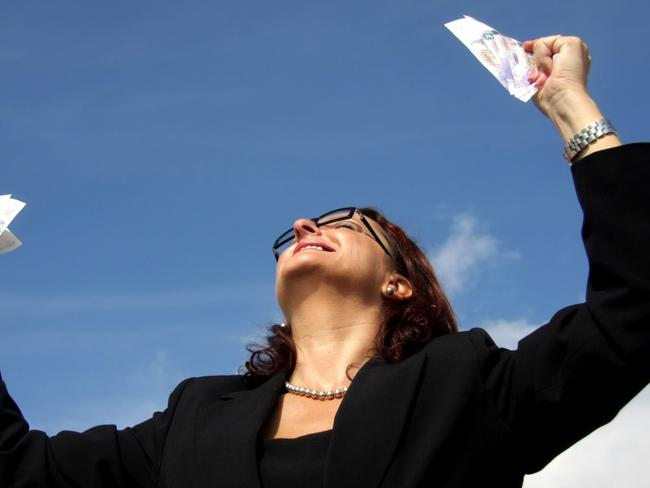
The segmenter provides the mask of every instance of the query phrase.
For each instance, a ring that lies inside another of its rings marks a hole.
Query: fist
[[[523,46],[525,50],[533,55],[534,66],[528,79],[540,89],[534,98],[534,102],[543,113],[547,116],[567,101],[567,97],[588,96],[587,87],[587,80],[591,59],[587,45],[579,37],[554,35],[524,42]]]

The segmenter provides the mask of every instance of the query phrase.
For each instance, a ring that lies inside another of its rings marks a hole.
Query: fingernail
[[[528,77],[528,81],[531,82],[535,81],[537,78],[539,74],[539,72],[536,66],[533,66]]]

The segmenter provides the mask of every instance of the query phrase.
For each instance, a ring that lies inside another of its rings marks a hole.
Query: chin
[[[280,272],[284,272],[286,270],[303,269],[310,269],[328,266],[331,266],[331,261],[328,256],[323,256],[318,253],[320,252],[310,251],[301,251],[296,254],[290,256],[283,260]]]
[[[341,279],[341,272],[339,267],[330,262],[326,262],[321,259],[312,259],[316,256],[310,256],[306,254],[303,256],[298,255],[292,257],[284,262],[277,268],[276,275],[276,294],[279,294],[283,289],[285,293],[296,293],[305,290],[305,288],[315,289],[325,282]]]
[[[326,272],[327,268],[320,260],[314,259],[310,259],[310,256],[298,256],[300,255],[290,258],[277,269],[277,280],[288,281],[298,280],[311,275],[317,274],[322,276],[322,273]]]

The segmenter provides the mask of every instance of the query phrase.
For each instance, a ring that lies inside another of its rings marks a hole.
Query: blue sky
[[[272,241],[296,219],[346,205],[377,206],[414,236],[437,266],[464,328],[484,325],[507,347],[558,309],[583,299],[587,268],[579,237],[580,215],[560,141],[550,123],[532,105],[512,98],[442,25],[467,13],[520,40],[555,33],[581,35],[589,44],[594,58],[590,83],[592,93],[628,143],[647,138],[647,106],[642,87],[649,74],[646,35],[650,8],[646,2],[552,1],[532,5],[519,2],[384,1],[252,2],[199,1],[193,2],[4,2],[0,7],[0,194],[11,193],[28,204],[11,226],[25,246],[0,258],[0,370],[31,425],[51,433],[103,423],[134,424],[163,407],[173,386],[185,376],[234,373],[246,358],[244,346],[280,315],[274,301]],[[626,465],[650,446],[638,420],[648,418],[650,403],[646,394],[631,404],[610,428],[526,482],[528,486],[571,486],[572,475],[586,484],[581,466],[591,466],[592,486],[617,480],[629,487],[646,480]],[[594,459],[604,472],[593,470]]]

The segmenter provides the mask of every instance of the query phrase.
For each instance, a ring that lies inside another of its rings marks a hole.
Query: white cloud
[[[158,386],[165,383],[165,379],[172,377],[179,378],[183,376],[174,371],[170,364],[169,355],[168,351],[164,349],[159,349],[154,352],[154,357],[150,360],[148,364],[143,367],[134,373],[134,380],[148,386]]]
[[[485,232],[480,231],[475,217],[464,212],[454,217],[450,233],[446,241],[438,248],[433,251],[429,256],[436,270],[438,276],[446,291],[450,293],[460,292],[474,285],[479,273],[486,263],[504,257],[516,257],[517,253],[503,250],[497,238]]]
[[[506,320],[502,319],[485,321],[477,326],[483,328],[487,331],[498,346],[510,349],[516,349],[518,341],[535,330],[539,326],[529,322],[525,319]]]
[[[554,460],[541,472],[525,478],[524,488],[574,488],[578,487],[601,488],[610,488],[614,486],[629,488],[647,488],[650,483],[650,471],[648,461],[650,448],[650,387],[646,387],[631,403],[626,406],[612,422],[596,431],[572,447]]]

